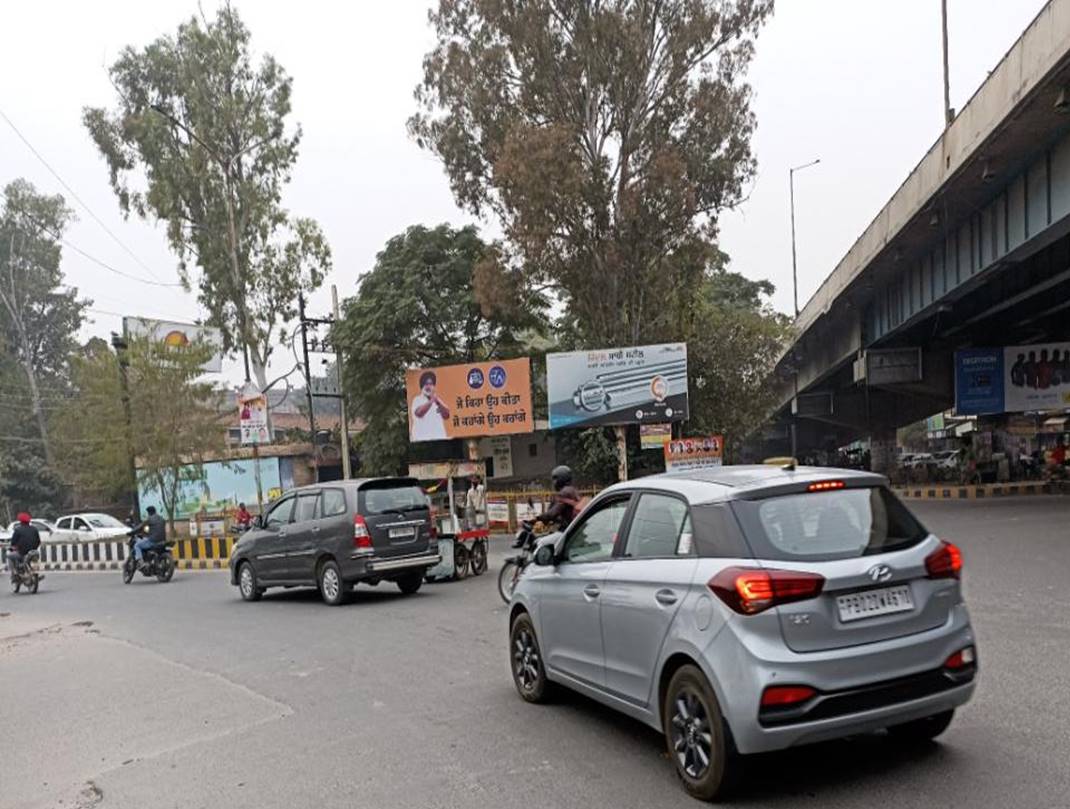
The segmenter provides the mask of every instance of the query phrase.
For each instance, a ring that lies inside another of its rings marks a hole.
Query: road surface
[[[37,596],[0,594],[0,671],[5,692],[0,708],[4,752],[0,764],[0,807],[229,807],[459,807],[509,809],[696,806],[678,787],[658,733],[576,696],[546,707],[526,706],[515,694],[509,677],[504,606],[497,599],[494,577],[506,543],[493,547],[490,575],[431,586],[406,599],[392,585],[359,589],[354,603],[327,609],[313,591],[286,591],[255,604],[242,604],[222,573],[179,572],[167,586],[143,578],[124,588],[117,573],[49,574]],[[754,758],[736,807],[843,807],[1068,807],[1070,799],[1070,498],[1035,497],[993,502],[922,502],[911,505],[932,530],[964,548],[967,596],[978,634],[982,672],[978,694],[938,744],[898,750],[879,735]]]

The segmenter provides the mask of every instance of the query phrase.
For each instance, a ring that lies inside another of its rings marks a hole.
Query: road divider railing
[[[78,541],[43,541],[39,550],[38,568],[45,571],[94,571],[119,570],[131,552],[127,539],[120,537],[115,539]],[[186,538],[175,540],[172,551],[179,570],[217,570],[227,568],[231,551],[237,539],[233,536]],[[8,546],[6,542],[0,546],[0,566],[6,567],[6,561]]]
[[[959,485],[949,484],[930,484],[895,487],[896,492],[901,498],[918,500],[929,499],[981,500],[1015,496],[1044,495],[1070,493],[1067,489],[1049,481],[1027,481],[1014,483]]]

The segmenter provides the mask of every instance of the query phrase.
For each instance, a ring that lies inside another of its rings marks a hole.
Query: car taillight
[[[959,670],[973,666],[976,662],[976,652],[974,646],[967,646],[950,656],[944,663],[944,667],[951,670]]]
[[[845,488],[845,482],[842,480],[828,480],[811,483],[807,487],[807,492],[811,493],[825,491],[836,490]]]
[[[822,575],[806,572],[784,570],[734,567],[723,570],[708,582],[708,587],[729,607],[740,614],[753,615],[777,605],[814,598],[822,592],[825,581]]]
[[[939,548],[925,559],[925,566],[929,578],[960,578],[963,563],[961,552],[956,546],[948,542],[942,542]]]
[[[761,708],[771,708],[786,707],[800,704],[807,701],[816,695],[817,691],[813,688],[806,686],[788,685],[790,686],[772,686],[765,689],[762,695],[761,702]]]
[[[354,518],[354,529],[353,542],[354,548],[364,551],[369,551],[373,549],[372,541],[369,529],[363,516],[358,514]]]
[[[430,522],[429,533],[430,539],[436,540],[438,536],[437,519],[437,510],[432,505],[429,509]]]

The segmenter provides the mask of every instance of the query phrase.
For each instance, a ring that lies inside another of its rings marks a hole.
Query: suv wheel
[[[412,595],[419,591],[423,582],[423,573],[412,573],[400,578],[396,582],[401,592],[406,595]]]
[[[264,591],[263,589],[257,586],[256,575],[251,563],[246,561],[241,563],[238,574],[238,581],[240,594],[243,600],[252,602],[260,599]]]
[[[948,710],[938,714],[898,725],[889,727],[888,732],[891,737],[897,741],[912,743],[931,741],[948,729],[954,715],[954,710]]]
[[[347,590],[343,582],[338,564],[333,560],[327,560],[321,564],[319,571],[318,582],[321,595],[325,603],[330,606],[337,606],[345,602]]]
[[[736,780],[740,766],[715,696],[703,673],[695,665],[685,665],[675,672],[666,691],[663,707],[663,727],[668,753],[687,792],[693,797],[707,801],[723,796]]]
[[[515,685],[519,694],[525,701],[533,703],[542,703],[549,700],[551,685],[546,677],[541,650],[536,635],[533,623],[529,615],[525,612],[518,615],[511,626],[510,639],[511,668]]]

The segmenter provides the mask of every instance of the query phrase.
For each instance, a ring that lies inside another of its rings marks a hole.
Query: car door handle
[[[678,596],[671,590],[663,589],[655,592],[655,598],[662,606],[670,606],[674,604],[678,601]]]
[[[319,526],[312,526],[310,530],[313,533],[317,533],[321,530]]]
[[[278,533],[278,536],[282,537],[287,535],[287,531],[280,529]]]
[[[595,584],[588,584],[584,589],[584,594],[589,598],[597,598],[600,594],[601,591],[599,586]]]

